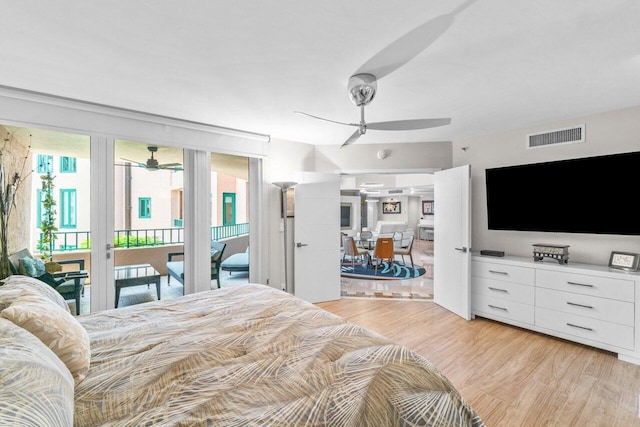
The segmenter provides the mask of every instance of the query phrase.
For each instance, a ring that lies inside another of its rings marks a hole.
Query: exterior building
[[[170,169],[150,170],[131,163],[118,163],[114,170],[114,187],[115,197],[114,228],[116,232],[116,240],[125,235],[127,230],[139,230],[133,235],[138,238],[146,238],[148,243],[161,243],[155,236],[152,230],[166,230],[171,241],[162,243],[175,243],[181,239],[178,230],[183,227],[183,171]],[[54,250],[63,251],[86,249],[90,242],[90,181],[91,177],[88,158],[61,156],[44,153],[33,154],[34,174],[31,191],[32,208],[30,249],[36,254],[41,232],[40,226],[44,213],[42,203],[43,197],[40,177],[49,174],[53,175],[56,225],[58,229]],[[243,179],[211,171],[211,226],[242,224],[248,222],[248,182]]]

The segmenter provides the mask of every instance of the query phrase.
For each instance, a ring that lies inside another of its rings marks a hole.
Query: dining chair
[[[377,261],[375,264],[375,273],[377,276],[377,270],[378,266],[382,261],[387,260],[390,264],[390,268],[393,268],[394,256],[394,242],[393,238],[387,237],[379,237],[376,241],[375,247],[373,252],[373,256]]]
[[[394,232],[393,235],[393,239],[394,247],[399,248],[402,246],[403,236],[403,232]]]
[[[365,230],[360,232],[359,245],[360,247],[369,250],[373,248],[371,248],[371,244],[373,237],[373,232],[371,231]]]
[[[367,257],[363,260],[367,261],[369,256],[369,252],[365,249],[357,247],[354,239],[350,236],[343,236],[343,244],[344,254],[342,260],[343,264],[348,255],[351,259],[352,268],[355,268],[355,259],[358,257],[362,258]]]
[[[411,266],[414,267],[414,265],[412,257],[412,247],[414,239],[414,236],[410,236],[408,244],[406,247],[395,247],[394,250],[394,256],[396,255],[400,255],[402,259],[403,264],[407,265],[406,264],[404,258],[405,254],[409,256],[411,262]]]

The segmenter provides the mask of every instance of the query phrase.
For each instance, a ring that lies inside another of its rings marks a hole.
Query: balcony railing
[[[182,244],[184,242],[184,228],[157,228],[155,229],[119,230],[114,230],[114,241],[115,247],[124,248],[143,247]],[[55,238],[52,252],[60,252],[76,250],[83,250],[91,248],[91,240],[89,231],[75,231],[71,232],[54,232]],[[249,233],[249,223],[242,223],[233,225],[215,226],[211,227],[211,239],[216,241],[239,236],[244,235]]]

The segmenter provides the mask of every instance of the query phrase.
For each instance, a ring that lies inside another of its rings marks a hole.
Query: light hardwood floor
[[[639,408],[640,390],[640,366],[619,361],[614,354],[481,318],[468,322],[429,301],[343,299],[317,305],[352,322],[377,332],[420,353],[442,371],[489,426],[596,426],[617,427],[640,426]]]

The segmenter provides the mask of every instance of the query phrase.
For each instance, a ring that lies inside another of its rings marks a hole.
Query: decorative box
[[[534,261],[542,261],[545,257],[557,260],[560,264],[564,264],[568,263],[568,258],[569,254],[568,250],[569,246],[567,245],[558,245],[539,243],[535,243],[537,244],[533,244],[533,255]]]

